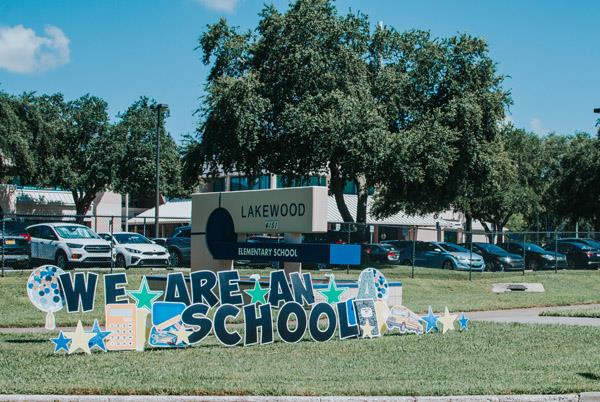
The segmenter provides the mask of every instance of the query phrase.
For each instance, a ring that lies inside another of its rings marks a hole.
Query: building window
[[[344,186],[343,191],[344,194],[352,194],[357,195],[358,193],[358,189],[356,183],[352,180],[347,180]],[[374,193],[374,188],[375,187],[372,186],[368,187],[368,195],[373,195]]]
[[[270,175],[263,175],[256,178],[250,178],[243,176],[235,176],[230,178],[230,187],[231,191],[251,190],[264,189],[270,189]]]
[[[304,176],[298,177],[287,176],[283,176],[277,175],[277,188],[301,187],[308,186],[326,186],[326,176],[312,176],[308,177]]]
[[[212,186],[213,188],[211,189],[215,192],[220,192],[225,191],[225,182],[226,178],[222,177],[221,178],[217,178],[213,181]]]

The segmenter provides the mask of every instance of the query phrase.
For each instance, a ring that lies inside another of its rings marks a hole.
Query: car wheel
[[[178,250],[174,249],[170,250],[169,251],[171,255],[170,258],[170,266],[173,267],[179,267],[181,266],[182,258],[181,254]]]
[[[489,270],[493,272],[498,272],[502,270],[500,263],[497,261],[490,261]]]
[[[116,257],[116,266],[117,268],[121,268],[128,269],[128,266],[127,266],[125,257],[121,254],[118,254]]]
[[[446,260],[443,264],[442,268],[445,269],[450,270],[454,270],[454,265],[451,260]]]
[[[527,265],[529,269],[534,271],[539,269],[540,265],[537,260],[533,259],[529,261]]]
[[[65,253],[61,251],[62,252],[57,253],[56,257],[55,258],[55,265],[60,268],[64,270],[68,270],[70,268],[69,266],[68,259]]]

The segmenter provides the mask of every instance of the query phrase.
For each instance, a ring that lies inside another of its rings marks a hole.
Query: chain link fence
[[[464,272],[469,279],[484,272],[496,272],[513,271],[524,275],[528,272],[570,269],[598,269],[600,265],[600,232],[578,231],[518,231],[487,232],[483,230],[464,231],[459,223],[448,226],[404,225],[383,225],[347,223],[329,223],[328,233],[303,234],[303,243],[335,243],[362,244],[362,266],[408,266],[411,278],[426,269],[443,269]],[[158,238],[154,218],[99,215],[84,215],[4,214],[1,220],[0,235],[0,260],[2,276],[7,268],[27,268],[45,263],[57,263],[58,242],[49,231],[32,231],[33,225],[48,223],[75,223],[84,225],[105,239],[111,239],[114,234],[120,232],[133,232],[146,236],[154,242],[167,247],[172,255],[176,252],[167,245],[167,239],[175,233],[182,233],[182,226],[189,225],[189,220],[181,217],[159,217]],[[93,268],[102,266],[112,269],[119,266],[116,256],[114,242],[110,242],[110,253],[108,259],[99,260],[97,265],[92,257],[88,265]],[[324,265],[304,264],[306,269],[357,269],[349,266],[333,267]],[[275,238],[282,240],[282,236],[256,233],[260,239]],[[182,255],[177,255],[176,266],[189,266],[188,260],[182,261]],[[266,267],[278,267],[277,262]]]

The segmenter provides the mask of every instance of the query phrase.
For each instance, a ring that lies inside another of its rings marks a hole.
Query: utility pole
[[[154,107],[157,113],[156,136],[156,176],[155,211],[154,224],[155,222],[155,238],[160,237],[159,222],[160,191],[160,140],[161,114],[161,110],[168,110],[168,105],[159,103]]]

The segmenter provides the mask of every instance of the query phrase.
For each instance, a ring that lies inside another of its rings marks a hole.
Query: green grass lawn
[[[558,311],[545,311],[540,314],[542,316],[567,317],[595,318],[600,318],[600,309],[596,308],[591,308],[589,309],[563,310]]]
[[[228,348],[218,345],[212,335],[198,346],[185,350],[155,350],[140,352],[117,352],[69,355],[53,353],[53,344],[42,334],[0,335],[0,388],[2,393],[153,394],[240,394],[283,395],[416,395],[562,393],[599,390],[600,372],[600,328],[584,327],[573,330],[564,326],[472,323],[469,331],[419,336],[386,335],[382,339],[333,341],[326,343],[303,341],[297,344],[286,344],[282,342],[261,346]]]
[[[600,271],[559,271],[557,275],[552,271],[521,274],[517,273],[473,273],[473,280],[469,281],[467,272],[444,271],[439,269],[417,268],[415,278],[410,279],[410,267],[385,266],[380,268],[388,280],[400,280],[403,284],[403,299],[405,305],[417,312],[424,312],[430,304],[437,311],[443,310],[446,305],[453,311],[467,311],[509,308],[594,303],[600,302]],[[12,327],[43,326],[45,314],[35,309],[28,299],[25,286],[29,272],[14,272],[0,279],[0,327]],[[68,314],[63,310],[56,314],[57,326],[74,325],[80,318],[89,326],[95,318],[103,318],[103,283],[100,278],[94,313]],[[546,290],[544,293],[515,293],[495,294],[491,292],[492,284],[497,282],[542,282]],[[128,274],[129,288],[138,288],[142,274],[150,274],[150,270],[130,270]],[[335,270],[335,276],[339,279],[357,279],[359,270],[351,270],[349,275],[343,270]],[[259,273],[268,274],[268,270],[244,269],[241,274]],[[321,277],[325,273],[313,272],[313,277]]]

